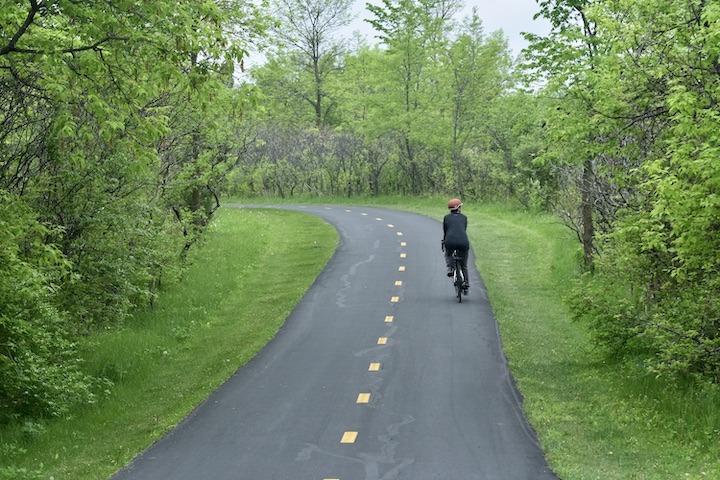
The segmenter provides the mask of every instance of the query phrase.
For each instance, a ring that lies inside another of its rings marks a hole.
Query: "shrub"
[[[0,298],[4,299],[0,307],[0,421],[30,415],[61,415],[74,403],[92,401],[92,380],[81,373],[74,346],[69,337],[66,316],[52,304],[57,282],[68,275],[69,264],[56,247],[43,243],[51,231],[36,221],[31,211],[17,199],[6,193],[0,191],[0,283]]]
[[[621,225],[609,238],[602,257],[598,260],[594,275],[587,275],[576,287],[570,298],[576,317],[587,320],[599,344],[607,348],[610,354],[640,361],[650,373],[658,375],[683,376],[690,375],[716,382],[720,381],[720,282],[714,269],[690,269],[687,262],[680,263],[676,248],[661,234],[669,229],[657,220],[640,214],[625,218]],[[682,274],[677,274],[679,264],[684,267]]]

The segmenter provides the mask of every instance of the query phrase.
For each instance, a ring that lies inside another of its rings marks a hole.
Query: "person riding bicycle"
[[[466,231],[467,227],[467,217],[461,213],[462,203],[459,199],[453,198],[448,202],[448,206],[450,213],[445,216],[443,222],[443,242],[445,250],[445,257],[447,269],[447,274],[449,277],[453,276],[453,263],[452,254],[456,249],[461,260],[462,270],[465,281],[464,288],[466,294],[469,288],[467,265],[470,245]]]

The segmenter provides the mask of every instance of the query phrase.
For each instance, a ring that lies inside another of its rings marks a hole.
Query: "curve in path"
[[[421,480],[440,479],[537,480],[554,479],[533,431],[525,419],[521,401],[504,356],[496,322],[477,269],[470,268],[471,293],[458,304],[440,252],[441,225],[435,220],[409,213],[361,207],[295,207],[320,216],[338,229],[340,240],[338,250],[272,341],[178,426],[112,478],[116,480],[280,479],[297,480]]]

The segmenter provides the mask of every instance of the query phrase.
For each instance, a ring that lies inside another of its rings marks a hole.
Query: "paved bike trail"
[[[341,235],[337,251],[273,340],[179,425],[120,472],[113,479],[246,480],[432,480],[541,480],[557,478],[549,469],[534,432],[524,417],[521,398],[516,390],[502,349],[496,322],[481,279],[473,265],[470,269],[471,293],[458,304],[446,273],[440,245],[443,230],[439,221],[408,213],[373,208],[312,206],[296,208],[321,217],[334,226]]]

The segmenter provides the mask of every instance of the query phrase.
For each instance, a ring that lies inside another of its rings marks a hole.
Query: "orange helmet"
[[[448,203],[448,208],[451,210],[455,210],[462,206],[463,205],[461,201],[462,200],[460,200],[456,198],[452,198]]]

